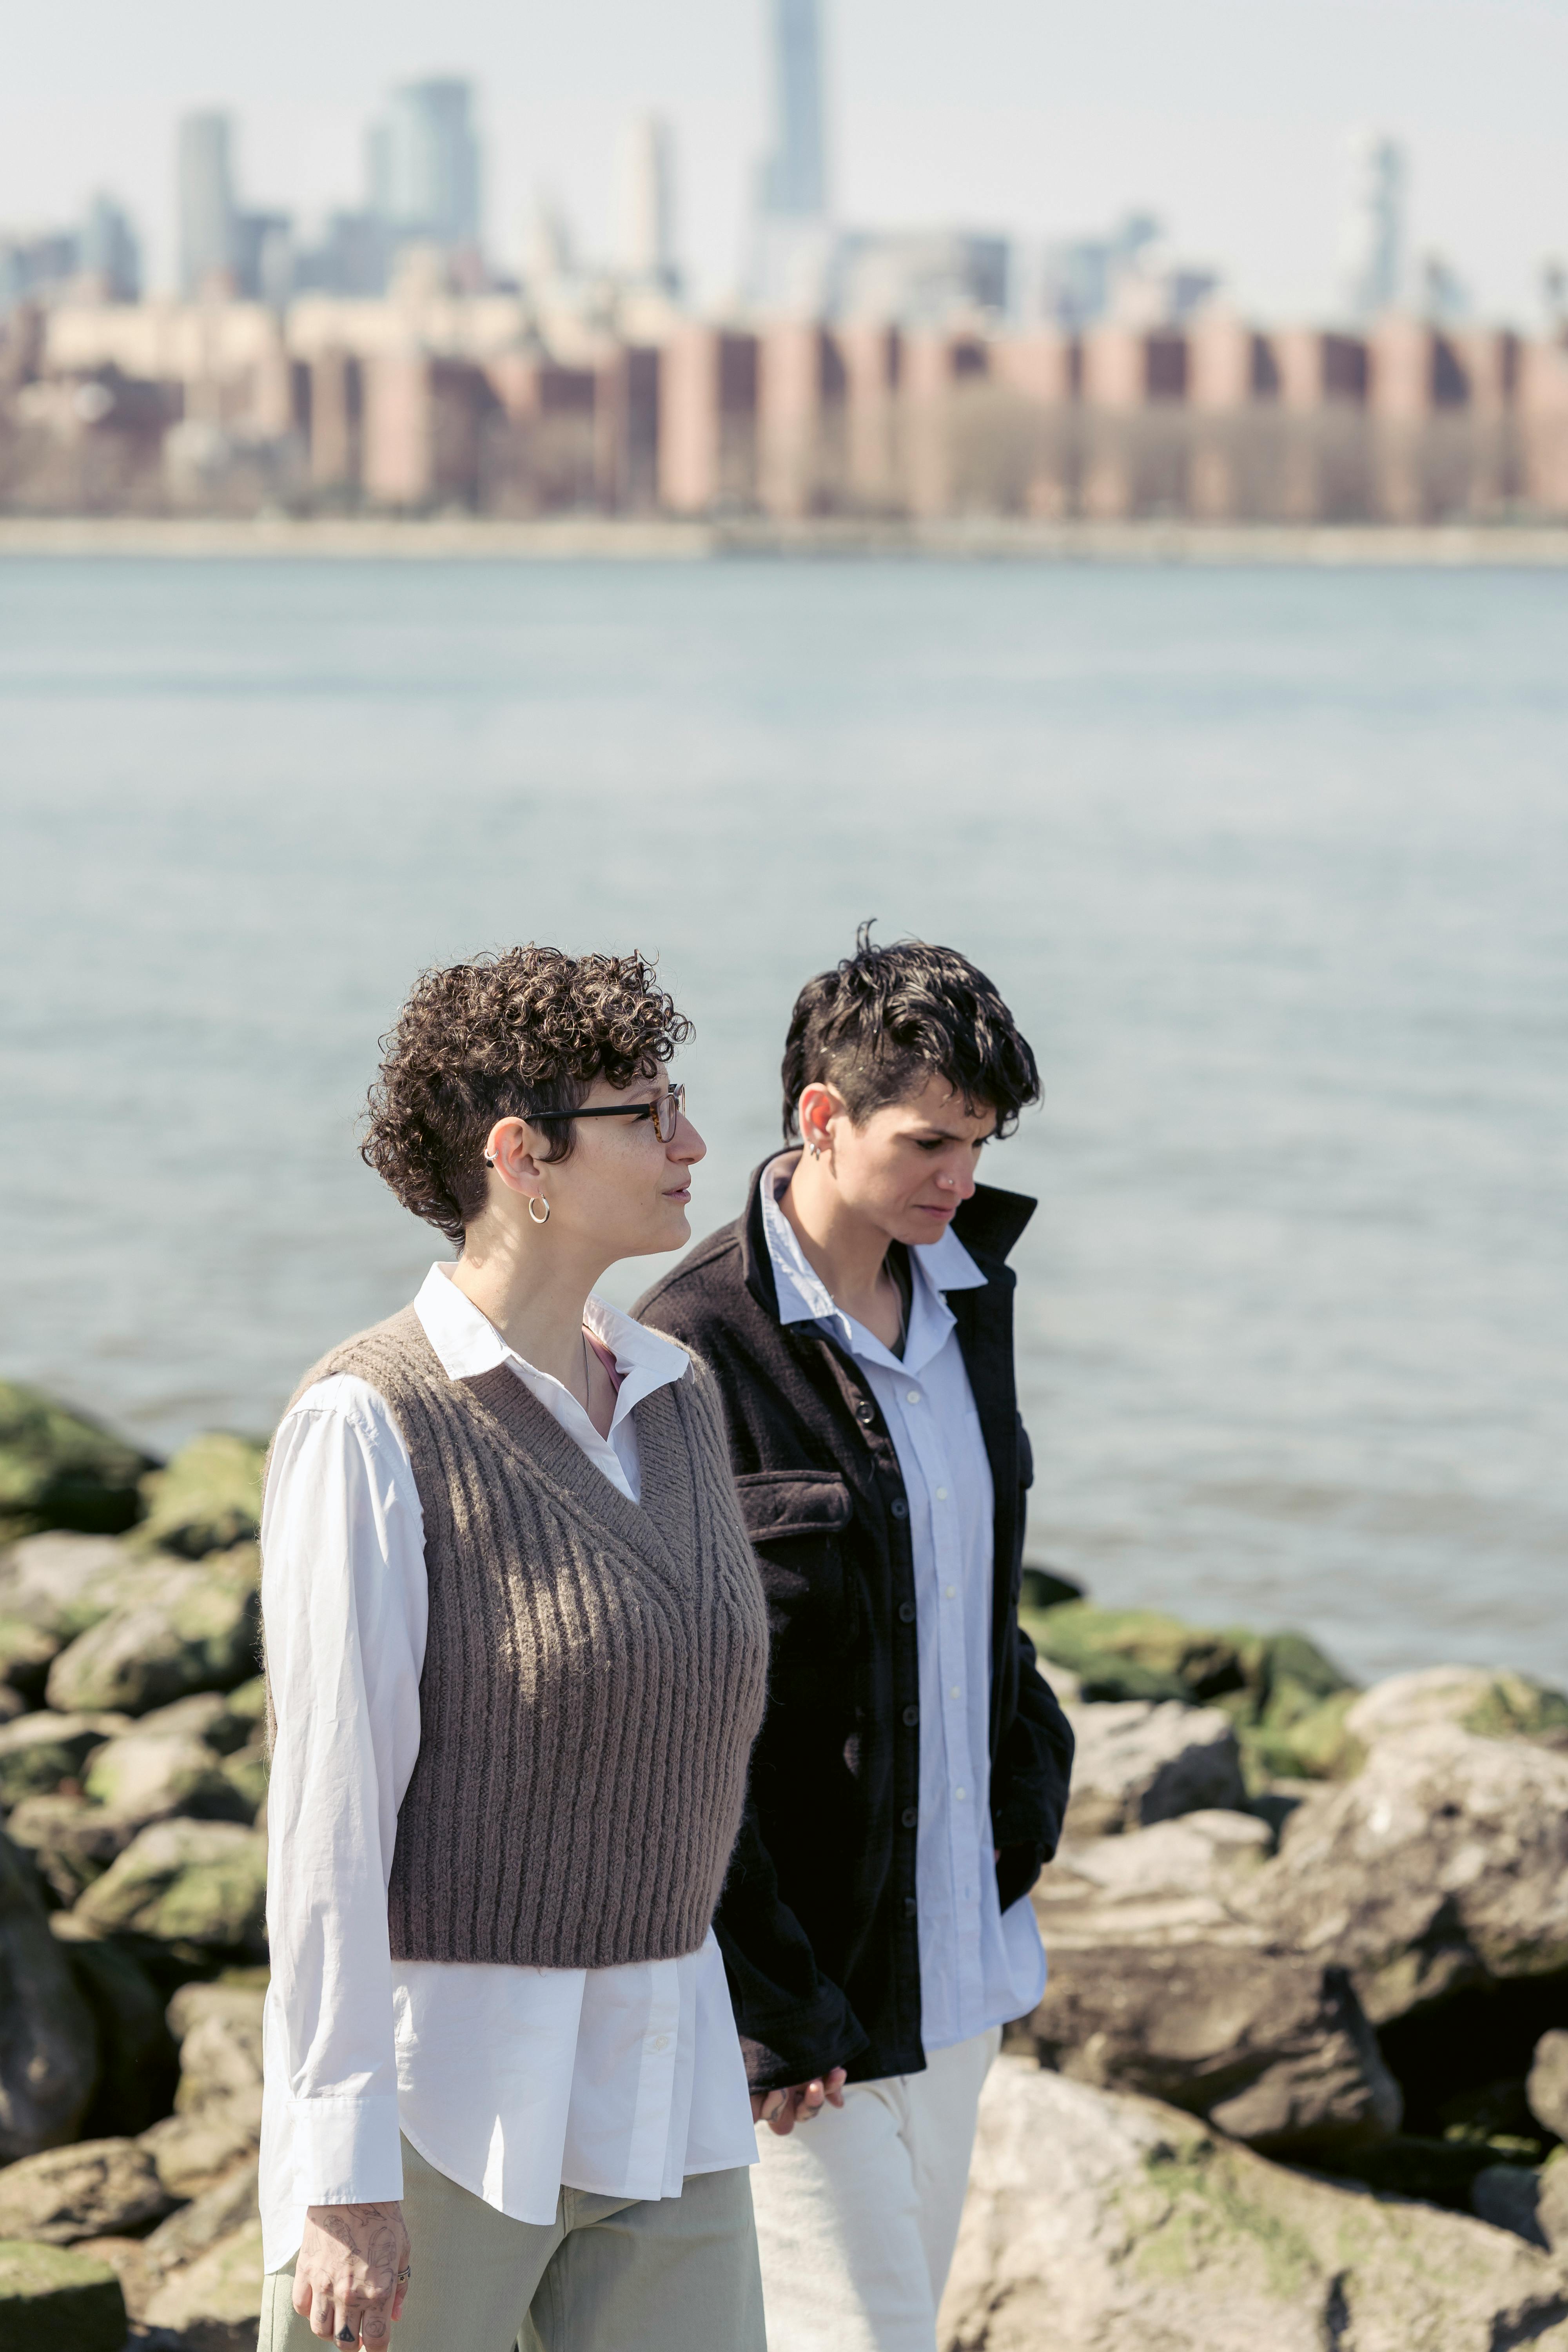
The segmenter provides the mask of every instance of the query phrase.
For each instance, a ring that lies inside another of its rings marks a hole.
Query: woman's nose
[[[668,1149],[669,1158],[683,1164],[692,1164],[706,1157],[707,1145],[689,1118],[683,1112],[678,1122],[676,1133]]]

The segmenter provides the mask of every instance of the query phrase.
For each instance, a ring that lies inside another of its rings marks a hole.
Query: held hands
[[[391,2326],[401,2318],[411,2273],[409,2242],[398,2201],[310,2207],[295,2270],[292,2304],[316,2336],[345,2346],[386,2347]]]
[[[775,2135],[787,2136],[798,2122],[809,2121],[826,2102],[842,2109],[847,2070],[838,2066],[821,2077],[784,2089],[752,2093],[751,2101],[753,2121],[765,2121]]]

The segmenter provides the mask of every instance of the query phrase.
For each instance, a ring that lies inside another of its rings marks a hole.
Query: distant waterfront
[[[1018,1260],[1025,1391],[1039,1467],[1032,1544],[1112,1599],[1312,1632],[1363,1673],[1454,1656],[1504,1661],[1568,1680],[1563,1333],[1568,1330],[1563,1008],[1568,997],[1568,583],[1537,562],[1562,533],[1313,534],[1320,549],[1162,526],[1121,534],[1121,566],[1108,541],[1057,541],[1061,563],[889,561],[690,563],[713,540],[642,546],[640,562],[511,561],[571,541],[500,526],[37,526],[0,523],[0,1371],[41,1381],[162,1444],[209,1422],[263,1428],[313,1352],[403,1298],[434,1253],[356,1161],[353,1129],[381,1030],[418,964],[517,936],[654,948],[700,1028],[684,1071],[712,1152],[698,1176],[695,1229],[720,1223],[776,1131],[776,1055],[794,985],[847,945],[859,916],[964,944],[1010,993],[1047,1066],[1048,1105],[985,1172],[1042,1199]],[[978,556],[1026,551],[988,527],[962,540]],[[125,552],[45,562],[19,551],[75,545]]]
[[[1233,567],[1568,569],[1568,527],[1536,523],[1223,525],[1180,520],[1054,523],[982,516],[927,522],[846,519],[783,522],[752,515],[711,521],[567,515],[522,523],[448,513],[424,518],[298,518],[280,512],[250,519],[0,516],[0,558],[26,556],[371,561],[565,561],[697,562],[727,557],[843,557]]]

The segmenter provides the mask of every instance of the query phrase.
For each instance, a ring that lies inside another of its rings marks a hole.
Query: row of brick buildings
[[[905,332],[878,324],[674,322],[659,341],[595,343],[552,357],[509,298],[440,296],[417,311],[388,303],[301,299],[284,317],[248,303],[63,306],[22,323],[0,365],[0,501],[9,505],[286,505],[381,511],[761,513],[943,516],[957,513],[1324,520],[1568,513],[1568,346],[1491,330],[1458,331],[1392,315],[1362,336],[1302,328],[1263,331],[1216,311],[1173,331],[1101,325],[1081,333]]]

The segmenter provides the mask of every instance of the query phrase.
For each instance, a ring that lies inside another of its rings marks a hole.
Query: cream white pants
[[[849,2086],[841,2111],[827,2105],[784,2138],[759,2127],[759,2162],[752,2176],[769,2352],[934,2352],[936,2316],[958,2234],[983,2082],[1001,2042],[999,2028],[929,2054],[925,2072]]]

